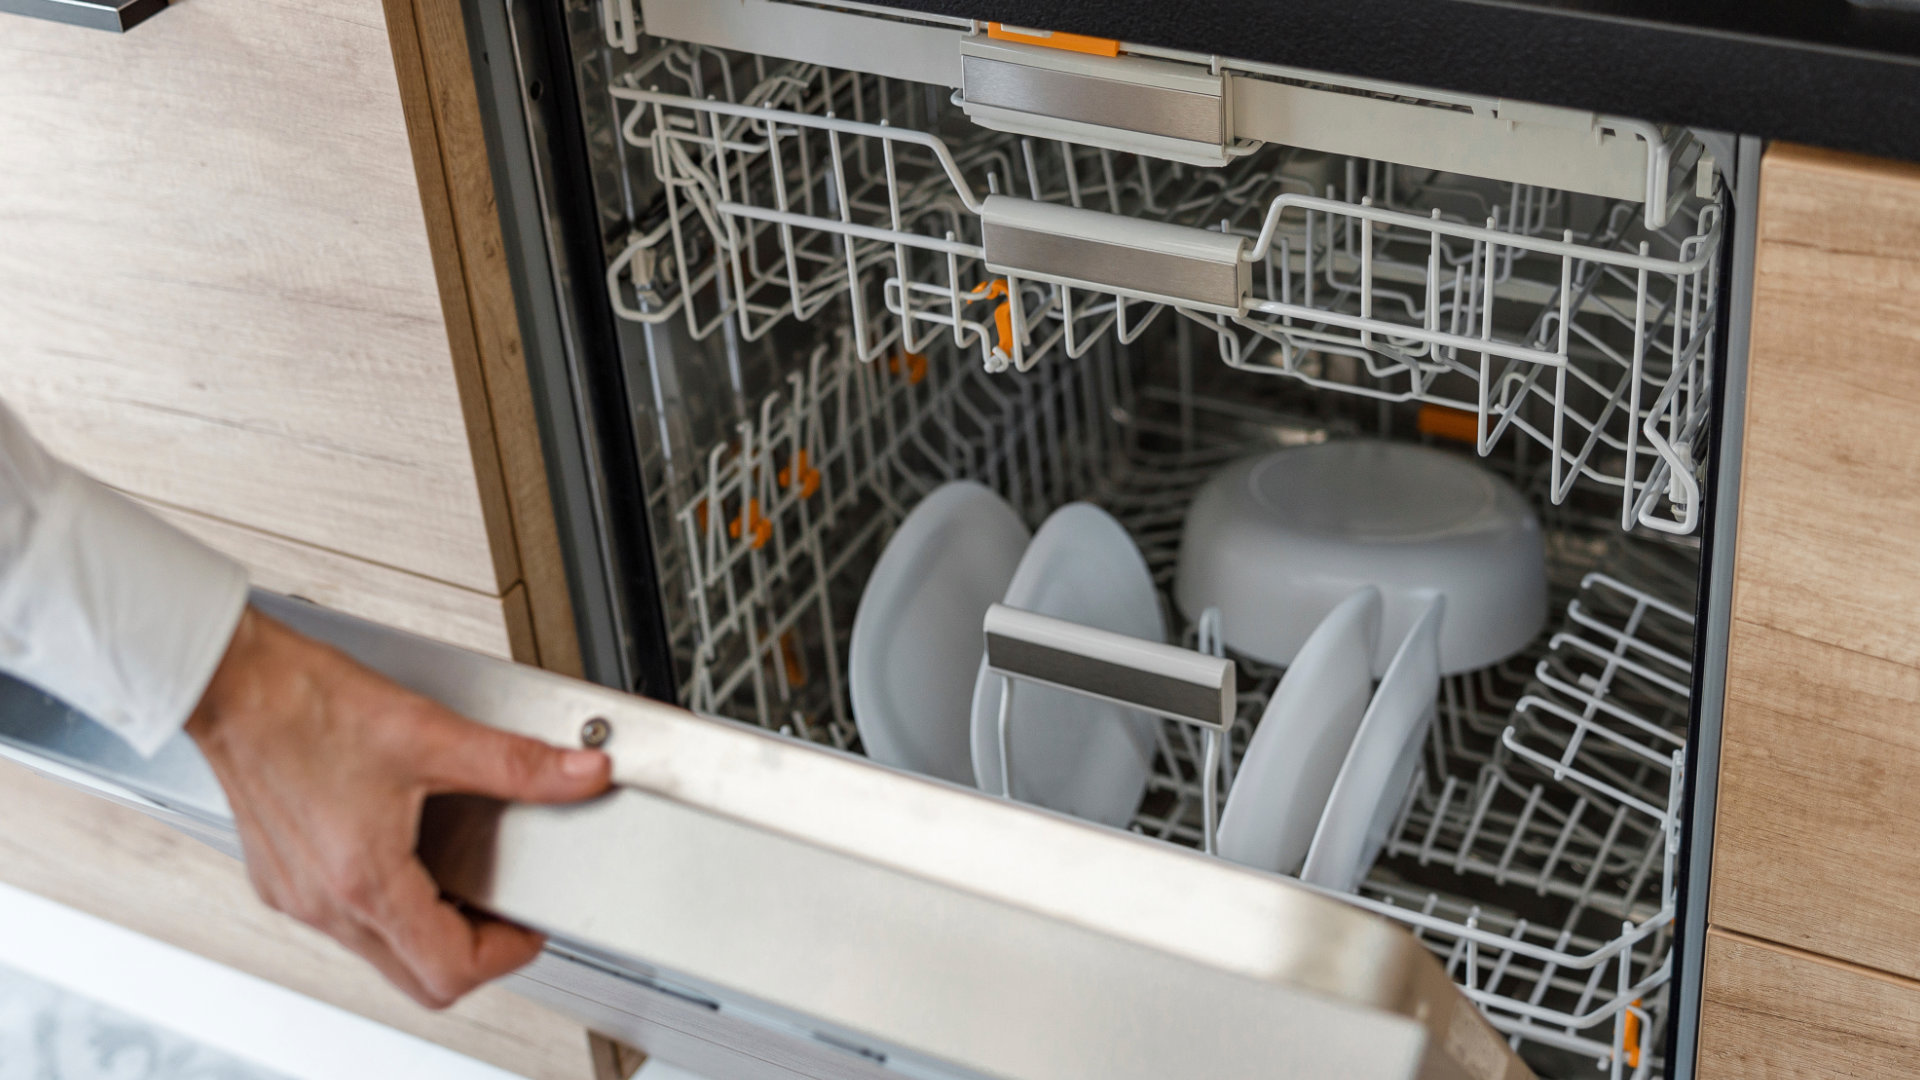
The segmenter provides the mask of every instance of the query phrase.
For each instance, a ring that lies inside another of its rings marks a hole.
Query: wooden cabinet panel
[[[552,670],[579,676],[581,664],[566,573],[552,504],[493,184],[465,26],[458,0],[384,0],[387,22],[456,366],[483,392],[502,479],[503,510],[512,534],[495,540],[515,545],[539,665]]]
[[[255,585],[277,592],[299,596],[321,605],[491,655],[524,660],[532,656],[532,644],[524,638],[523,589],[517,585],[504,596],[490,595],[301,544],[202,515],[148,503],[149,508],[168,521],[245,563]]]
[[[1920,558],[1920,336],[1920,168],[1777,146],[1763,162],[1742,486],[1710,915],[1714,925],[1906,975],[1920,976],[1920,816],[1913,812],[1913,793],[1920,790]]]
[[[1920,165],[1797,145],[1776,144],[1768,151],[1762,190],[1766,205],[1758,222],[1761,239],[1860,254],[1913,259],[1920,211],[1914,204],[1915,192],[1920,189]]]
[[[303,5],[200,0],[174,6],[124,37],[11,15],[0,22],[0,390],[53,447],[124,491],[479,592],[501,593],[520,578],[513,542],[491,543],[488,521],[505,507],[484,399],[467,410],[450,348],[380,0],[317,0]]]
[[[1886,186],[1905,196],[1901,213],[1885,212],[1877,219],[1885,229],[1908,237],[1903,257],[1809,246],[1789,238],[1830,233],[1859,215],[1853,202],[1830,201],[1823,216],[1793,193],[1809,181],[1806,168],[1787,152],[1774,151],[1763,170],[1745,442],[1742,453],[1742,495],[1734,616],[1909,665],[1920,665],[1920,564],[1914,560],[1914,538],[1920,535],[1920,322],[1914,300],[1920,293],[1920,170],[1890,167]],[[1860,185],[1856,182],[1830,192],[1837,201]],[[1813,167],[1816,178],[1829,172],[1824,154]]]
[[[1696,1076],[1701,1080],[1800,1080],[1920,1076],[1920,984],[1718,931],[1709,931],[1706,944],[1700,1047]]]
[[[1920,921],[1920,817],[1914,799],[1920,791],[1920,670],[1739,620],[1732,628],[1711,886],[1711,920],[1717,925],[1909,976],[1920,977],[1920,943],[1912,930]]]
[[[136,812],[41,778],[13,764],[0,764],[0,880],[43,896],[535,1080],[585,1080],[592,1075],[586,1035],[578,1024],[500,987],[482,988],[445,1012],[426,1011],[389,986],[375,970],[322,935],[266,908],[255,899],[241,863]]]

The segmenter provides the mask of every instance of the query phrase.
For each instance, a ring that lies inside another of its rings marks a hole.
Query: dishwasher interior
[[[658,599],[681,705],[859,753],[846,671],[852,625],[868,576],[904,515],[943,482],[971,478],[1003,496],[1031,528],[1059,506],[1084,499],[1112,513],[1145,555],[1174,644],[1219,653],[1217,631],[1186,618],[1171,597],[1188,505],[1208,476],[1258,452],[1360,438],[1421,443],[1493,472],[1526,496],[1543,529],[1550,615],[1531,644],[1495,664],[1443,677],[1434,720],[1379,857],[1344,900],[1406,925],[1543,1076],[1662,1075],[1671,995],[1684,759],[1692,707],[1696,615],[1723,324],[1723,238],[1728,196],[1709,137],[1620,120],[1579,134],[1640,170],[1562,188],[1494,158],[1485,173],[1431,165],[1454,150],[1363,156],[1223,134],[1217,148],[1180,145],[1116,122],[1067,121],[984,105],[989,81],[954,86],[650,35],[631,2],[569,5],[573,57],[660,595]],[[1236,700],[1216,775],[1193,725],[1159,723],[1148,790],[1130,829],[1169,844],[1204,846],[1210,787],[1225,795],[1282,670],[1232,653]],[[1280,90],[1429,111],[1437,123],[1483,122],[1563,133],[1547,111],[1154,51],[1146,84],[1233,76],[1241,112]],[[991,49],[1034,48],[1033,32],[942,22]],[[1070,50],[1062,69],[1124,55]],[[894,16],[850,3],[834,9],[885,22]]]

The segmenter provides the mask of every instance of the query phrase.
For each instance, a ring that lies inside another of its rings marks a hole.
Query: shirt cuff
[[[171,526],[131,500],[74,470],[60,478],[41,522],[0,597],[0,666],[91,716],[148,757],[178,731],[194,709],[223,656],[247,602],[247,574],[238,563]]]

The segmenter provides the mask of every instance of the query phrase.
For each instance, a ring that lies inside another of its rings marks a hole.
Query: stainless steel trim
[[[0,753],[51,778],[79,786],[143,810],[157,807],[210,826],[230,827],[231,819],[222,789],[192,741],[181,735],[169,740],[151,758],[143,758],[118,736],[33,686],[0,675],[0,748]]]
[[[1218,729],[1231,725],[1235,701],[1235,666],[1232,662],[1164,644],[1144,641],[993,603],[985,616],[986,659],[990,669]]]
[[[1228,138],[1224,97],[1112,79],[1105,79],[976,56],[963,56],[962,71],[965,100],[969,106],[986,106],[1095,126],[1219,145]]]
[[[125,32],[168,7],[168,0],[0,0],[0,12],[38,18],[91,28]]]
[[[893,1061],[866,1054],[802,1025],[769,1022],[766,1017],[745,1015],[712,997],[552,948],[533,963],[504,981],[510,990],[580,1021],[592,1031],[614,1037],[699,1076],[742,1080],[897,1080],[901,1072]]]
[[[1697,724],[1690,742],[1691,804],[1685,827],[1687,840],[1686,885],[1679,914],[1681,943],[1672,1022],[1676,1035],[1670,1063],[1670,1080],[1690,1080],[1696,1070],[1718,773],[1724,710],[1738,515],[1757,237],[1757,220],[1763,139],[1745,135],[1739,139],[1734,192],[1735,217],[1729,266],[1731,295],[1720,413],[1715,422],[1717,462],[1711,521],[1711,545],[1704,570],[1705,615],[1696,645],[1701,670],[1697,701]]]
[[[527,0],[494,4],[464,2],[482,113],[492,129],[488,146],[521,325],[531,387],[540,416],[555,514],[563,544],[583,666],[588,675],[606,684],[633,688],[637,672],[630,653],[633,637],[622,575],[609,545],[607,519],[614,513],[594,417],[585,402],[583,369],[594,361],[584,341],[575,280],[598,281],[598,273],[574,267],[562,240],[547,112],[530,98],[528,86],[555,82],[536,46],[538,15]]]
[[[1209,231],[999,195],[984,199],[982,213],[984,258],[990,272],[1116,291],[1148,299],[1174,302],[1224,312],[1236,312],[1250,288],[1249,266],[1240,255],[1246,240]]]
[[[970,21],[854,3],[836,3],[831,7],[793,4],[779,0],[730,0],[724,5],[705,0],[639,0],[640,18],[648,35],[766,55],[785,56],[836,68],[860,70],[888,77],[957,87],[961,84],[957,42],[968,33]]]
[[[1583,130],[1537,119],[1553,111],[1502,103],[1507,115],[1497,118],[1474,111],[1442,109],[1423,104],[1236,73],[1230,76],[1234,138],[1392,161],[1417,167],[1485,176],[1642,202],[1646,198],[1648,144],[1630,136],[1604,135],[1593,129],[1594,114],[1583,114],[1590,124]]]

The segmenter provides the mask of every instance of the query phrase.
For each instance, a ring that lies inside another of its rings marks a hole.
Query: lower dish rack
[[[1468,699],[1473,676],[1456,677],[1446,689],[1427,774],[1409,792],[1383,858],[1354,901],[1406,924],[1444,956],[1450,972],[1497,1026],[1517,1038],[1593,1057],[1617,1075],[1645,1076],[1654,1068],[1672,956],[1685,736],[1689,712],[1692,615],[1646,591],[1598,570],[1586,574],[1516,698],[1496,692]],[[1488,883],[1487,901],[1464,905],[1447,891],[1482,895],[1478,887],[1442,884],[1448,877]],[[1606,560],[1611,573],[1630,574],[1617,553]],[[1489,682],[1516,685],[1515,672]]]
[[[1211,472],[1247,452],[1381,431],[1406,418],[1305,392],[1268,400],[1219,392],[1230,373],[1197,364],[1178,344],[1143,362],[1114,341],[1010,379],[988,373],[949,343],[864,363],[849,331],[814,350],[726,441],[709,448],[696,474],[653,485],[655,519],[673,540],[659,545],[686,704],[848,750],[859,748],[844,685],[844,652],[863,581],[893,527],[921,496],[949,479],[974,478],[997,490],[1031,522],[1068,500],[1089,499],[1112,511],[1138,543],[1163,594],[1171,585],[1187,501]],[[1691,592],[1699,552],[1687,541],[1625,535],[1591,501],[1546,508],[1553,590],[1565,612],[1555,632],[1519,658],[1443,681],[1439,720],[1381,859],[1347,901],[1408,925],[1515,1045],[1596,1063],[1611,1076],[1648,1076],[1657,1066],[1672,948],[1680,755],[1688,718]],[[1160,725],[1153,779],[1133,830],[1169,842],[1202,847],[1202,747],[1192,727],[1170,722]],[[1225,739],[1227,784],[1281,672],[1239,657],[1238,720]],[[1521,489],[1541,498],[1552,481],[1546,461],[1522,453],[1492,458]]]

